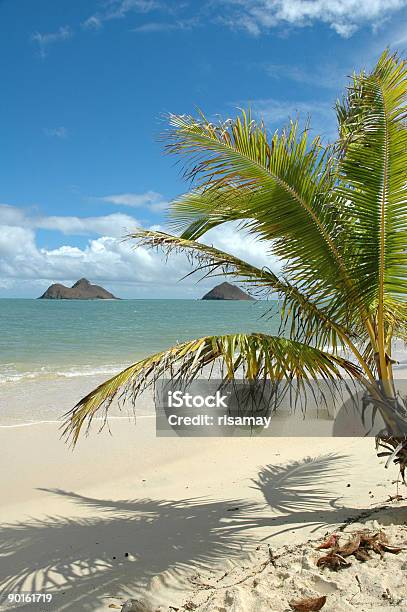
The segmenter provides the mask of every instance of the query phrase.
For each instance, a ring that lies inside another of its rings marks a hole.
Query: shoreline
[[[0,414],[0,428],[8,428],[20,426],[28,426],[38,423],[62,423],[64,415],[83,397],[100,384],[108,379],[107,374],[98,374],[47,379],[32,379],[0,385],[2,398]],[[359,426],[352,427],[347,431],[344,427],[344,414],[348,414],[348,409],[344,410],[345,405],[340,397],[336,398],[332,397],[327,405],[320,408],[311,401],[304,420],[300,408],[289,415],[283,412],[289,410],[288,405],[273,417],[273,422],[280,433],[276,435],[290,435],[290,429],[293,428],[293,435],[332,435],[338,436],[361,435],[362,431]],[[153,397],[153,390],[151,387],[139,397],[134,410],[131,401],[119,406],[115,400],[109,410],[109,419],[128,419],[141,418],[147,416],[151,418],[156,415]],[[399,381],[400,389],[407,393],[407,365],[401,364],[395,371],[395,379]],[[342,406],[343,413],[338,430],[334,434],[332,428],[338,420],[337,407]],[[104,417],[95,417],[96,422]],[[313,425],[317,429],[313,434]]]
[[[8,425],[4,424],[0,424],[0,429],[15,428],[22,427],[26,427],[47,424],[61,424],[64,422],[63,419],[58,419],[56,420],[33,421],[31,422],[19,423]],[[122,420],[129,420],[129,416],[109,416],[109,421]],[[138,415],[137,417],[138,419],[151,418],[155,418],[155,415]],[[94,417],[93,422],[104,422],[104,417]]]

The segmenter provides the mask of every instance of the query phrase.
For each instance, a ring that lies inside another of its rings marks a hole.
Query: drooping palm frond
[[[209,365],[219,363],[219,376],[232,380],[239,372],[247,380],[295,381],[296,385],[307,384],[310,380],[321,379],[335,384],[347,374],[354,379],[363,380],[360,368],[348,360],[302,343],[284,338],[258,333],[215,336],[208,336],[179,344],[167,350],[146,358],[134,364],[98,387],[79,402],[66,416],[63,433],[75,445],[85,422],[90,426],[95,415],[108,409],[113,401],[120,394],[135,401],[139,395],[166,374],[170,373],[173,380],[181,380],[187,384],[196,378]]]
[[[262,295],[289,287],[273,273],[271,269],[265,267],[259,268],[229,253],[203,243],[170,234],[165,232],[149,230],[138,230],[126,236],[127,240],[136,240],[136,248],[141,247],[160,249],[167,255],[173,252],[185,252],[190,260],[198,262],[198,267],[190,272],[187,276],[201,271],[205,277],[219,275],[223,276],[232,275],[239,278],[241,282],[249,283],[254,289],[265,290]]]
[[[206,276],[220,275],[225,276],[231,275],[239,279],[243,283],[247,283],[262,295],[275,294],[282,298],[281,309],[282,326],[291,339],[310,343],[319,348],[330,346],[330,350],[335,353],[340,349],[347,349],[351,347],[354,353],[358,357],[354,343],[356,339],[353,331],[345,326],[341,326],[331,314],[329,304],[319,305],[308,295],[284,279],[280,278],[268,268],[259,268],[228,253],[202,243],[162,232],[147,230],[141,230],[131,234],[126,238],[136,240],[137,246],[162,249],[168,256],[172,251],[179,251],[186,252],[199,266],[190,273],[202,272]],[[360,333],[357,338],[359,342],[364,339]],[[364,359],[360,359],[363,368]]]

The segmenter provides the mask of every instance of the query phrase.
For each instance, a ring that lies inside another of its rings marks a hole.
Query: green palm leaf
[[[407,131],[406,127],[407,77],[407,64],[386,52],[381,57],[374,71],[368,75],[363,73],[355,77],[347,97],[337,108],[344,153],[340,165],[340,181],[338,191],[348,203],[348,213],[353,222],[353,229],[351,237],[353,243],[352,276],[357,281],[359,293],[371,308],[377,305],[383,309],[386,300],[404,301],[407,294]]]
[[[201,116],[200,120],[185,116],[171,116],[170,121],[173,128],[168,137],[170,141],[168,148],[171,153],[186,154],[192,161],[186,176],[196,182],[196,189],[172,204],[170,212],[173,223],[178,229],[183,229],[183,237],[196,238],[215,225],[227,221],[239,219],[261,239],[268,241],[275,254],[289,261],[289,269],[296,272],[304,282],[322,288],[321,277],[324,281],[324,293],[328,282],[335,289],[338,285],[338,272],[346,277],[346,270],[336,238],[341,229],[341,212],[331,194],[335,184],[332,150],[323,148],[318,138],[310,142],[307,130],[299,132],[298,124],[293,123],[287,131],[274,134],[270,141],[263,125],[257,125],[248,113],[242,112],[242,117],[215,125]]]
[[[280,278],[268,268],[261,269],[238,258],[206,244],[158,231],[145,230],[130,234],[127,238],[137,240],[137,245],[152,248],[160,248],[168,255],[173,251],[184,251],[188,253],[191,259],[197,262],[198,266],[192,273],[203,272],[205,277],[217,275],[238,277],[241,283],[246,283],[256,290],[256,295],[265,296],[276,294],[282,297],[281,313],[282,317],[282,327],[286,329],[292,339],[311,342],[315,346],[322,348],[328,345],[334,353],[339,348],[349,347],[349,343],[353,337],[353,333],[349,328],[341,326],[331,315],[327,304],[324,308],[316,303],[313,298],[285,280]]]
[[[380,374],[387,393],[391,391],[391,372],[389,368],[388,355],[391,351],[391,337],[395,329],[403,325],[403,317],[397,317],[400,310],[395,304],[405,302],[407,294],[407,131],[406,127],[407,77],[407,64],[385,51],[372,73],[356,75],[347,97],[338,107],[343,154],[340,165],[340,183],[337,190],[349,204],[349,214],[353,221],[351,275],[357,281],[359,297],[373,314],[377,331],[376,338]]]
[[[218,362],[222,369],[222,376],[231,380],[240,371],[245,379],[255,381],[261,380],[290,381],[295,380],[298,385],[318,378],[335,383],[343,378],[345,374],[357,379],[362,379],[360,368],[346,359],[298,342],[283,338],[256,333],[215,336],[208,336],[179,344],[165,351],[146,358],[134,364],[98,387],[84,398],[67,414],[63,434],[76,444],[81,430],[85,423],[90,426],[94,417],[103,410],[107,410],[120,392],[122,397],[131,398],[134,402],[140,394],[170,371],[173,380],[181,380],[187,383],[191,381],[204,371],[205,367]]]
[[[364,321],[369,318],[369,313],[359,301],[357,287],[348,270],[352,257],[349,240],[345,239],[349,232],[349,222],[346,203],[336,188],[337,183],[336,162],[331,147],[324,148],[318,138],[310,141],[306,130],[300,134],[298,124],[294,123],[288,129],[269,137],[262,124],[258,125],[251,119],[250,114],[242,112],[242,117],[215,125],[201,116],[199,120],[189,117],[171,116],[170,152],[187,155],[192,159],[187,176],[195,181],[195,188],[171,204],[170,221],[175,229],[182,230],[181,237],[197,239],[210,229],[227,221],[241,221],[241,226],[263,241],[267,241],[267,249],[286,262],[284,272],[290,283],[307,290],[313,297],[314,302],[329,303],[331,309],[340,324],[353,323],[355,333],[363,335],[365,328],[359,325],[361,311]]]

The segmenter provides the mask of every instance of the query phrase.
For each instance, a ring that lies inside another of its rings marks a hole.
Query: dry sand
[[[373,439],[332,438],[155,438],[154,418],[146,416],[133,423],[126,420],[113,420],[111,437],[106,430],[82,440],[73,453],[58,437],[58,425],[53,422],[1,429],[0,581],[2,594],[25,591],[53,593],[53,604],[41,607],[26,604],[17,610],[104,611],[130,597],[146,597],[157,608],[165,611],[193,603],[199,611],[257,612],[288,609],[287,601],[301,595],[328,594],[325,610],[402,610],[407,561],[406,552],[362,564],[355,560],[352,567],[335,574],[315,568],[313,541],[343,527],[346,520],[377,521],[372,525],[390,524],[390,540],[406,539],[406,505],[387,501],[395,492],[396,468],[386,470],[375,454]],[[277,568],[268,565],[258,572],[267,556],[269,543],[277,558]]]
[[[407,609],[406,575],[407,571],[407,552],[403,550],[397,554],[385,553],[382,559],[379,554],[371,553],[371,558],[365,562],[357,561],[353,556],[345,559],[351,566],[337,571],[317,567],[316,563],[327,551],[317,551],[317,542],[311,541],[298,545],[289,545],[276,549],[263,545],[243,564],[234,564],[225,572],[206,572],[190,577],[196,585],[195,592],[186,603],[186,609],[197,610],[201,612],[223,612],[227,610],[250,612],[283,612],[290,608],[289,602],[301,602],[309,598],[316,599],[325,596],[326,600],[323,608],[326,612],[369,611],[390,611]],[[374,519],[357,522],[339,532],[341,542],[349,542],[360,532],[376,533],[380,529],[391,543],[398,547],[407,546],[407,515],[406,506],[377,512]]]

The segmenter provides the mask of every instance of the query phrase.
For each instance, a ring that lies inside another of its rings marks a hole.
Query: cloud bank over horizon
[[[23,294],[35,297],[52,282],[72,283],[82,277],[105,285],[119,296],[148,298],[183,297],[199,297],[206,287],[210,287],[220,281],[213,278],[198,283],[199,274],[179,282],[193,268],[184,254],[173,254],[167,259],[160,253],[141,247],[135,249],[133,243],[121,240],[125,234],[141,225],[134,217],[121,213],[95,217],[51,216],[30,215],[24,209],[2,204],[0,208],[0,286],[9,296]],[[241,232],[237,233],[234,223],[212,230],[205,237],[204,242],[217,246],[261,267],[276,264],[276,260],[267,255],[263,245]],[[65,236],[86,236],[85,246],[80,247],[67,244],[51,249],[38,247],[36,232],[43,229],[60,231]],[[166,230],[159,224],[148,228]]]

